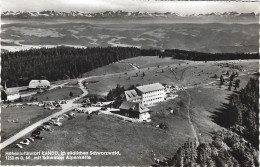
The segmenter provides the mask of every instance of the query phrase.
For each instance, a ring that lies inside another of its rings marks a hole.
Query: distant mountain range
[[[184,15],[172,12],[161,13],[155,12],[156,13],[142,12],[127,12],[119,10],[120,11],[110,11],[94,13],[76,11],[66,12],[59,12],[55,11],[45,10],[46,11],[36,12],[32,12],[16,11],[18,12],[8,11],[2,12],[1,17],[4,18],[66,18],[70,17],[75,18],[140,18],[161,17],[167,18],[176,17],[190,17],[217,16],[228,17],[228,16],[235,17],[240,16],[249,17],[254,17],[259,16],[259,13],[244,13],[230,12],[218,13],[198,14]]]

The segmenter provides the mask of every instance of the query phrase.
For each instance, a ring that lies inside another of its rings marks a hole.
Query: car
[[[48,121],[48,124],[45,125],[53,125],[54,122],[52,121]]]
[[[50,131],[50,126],[48,125],[43,125],[44,130],[46,131]]]
[[[38,135],[33,138],[36,139],[42,140],[45,139],[41,136]]]
[[[61,126],[63,124],[60,122],[56,122],[52,125],[57,126]]]
[[[46,106],[42,103],[39,103],[38,106],[41,107]]]
[[[69,118],[70,116],[66,114],[62,115],[66,118]]]
[[[54,120],[50,120],[47,122],[53,123],[56,121]]]
[[[26,140],[19,142],[19,144],[25,145],[29,145],[30,141],[28,139],[24,139]]]
[[[32,136],[37,136],[41,134],[41,130],[36,129],[36,130],[32,132],[31,136],[34,137]]]
[[[75,115],[75,113],[71,112],[70,111],[69,115]]]
[[[38,105],[40,103],[38,102],[32,102],[32,105]]]
[[[37,129],[37,130],[42,131],[44,130],[44,127],[43,126],[39,126]],[[43,125],[44,125],[44,124],[43,123]]]
[[[24,147],[20,144],[16,144],[15,147],[20,148],[20,149]]]
[[[52,110],[56,109],[54,108],[56,107],[50,107],[47,109]]]
[[[65,118],[63,116],[59,116],[57,120],[60,121],[58,120],[63,120]]]
[[[2,105],[2,108],[7,108],[9,106],[5,105]]]
[[[28,137],[27,139],[32,142],[33,141],[35,140],[31,137]]]

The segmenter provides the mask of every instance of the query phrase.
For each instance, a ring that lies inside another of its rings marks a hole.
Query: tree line
[[[240,92],[240,94],[235,94],[231,97],[230,104],[230,113],[228,116],[229,119],[232,120],[233,124],[231,127],[232,130],[240,134],[241,135],[250,142],[253,146],[259,150],[259,138],[258,140],[259,134],[259,82],[257,78],[251,78],[245,88],[243,88]]]
[[[124,59],[140,56],[159,56],[160,58],[167,57],[171,57],[175,59],[181,59],[205,61],[212,60],[242,59],[258,59],[258,53],[252,54],[241,53],[233,54],[216,54],[177,50],[175,49],[162,51],[158,49],[140,49],[132,47],[107,47],[103,48],[99,47],[89,48],[74,48],[61,46],[63,47],[34,49],[14,52],[9,52],[3,53],[1,57],[2,59],[1,63],[2,69],[2,78],[1,83],[3,86],[6,81],[8,87],[25,86],[33,79],[46,79],[50,81],[55,81],[59,80],[79,77],[83,73],[87,72],[99,67]]]
[[[64,47],[58,47],[56,48],[49,48],[33,49],[25,51],[11,52],[6,53],[2,54],[2,63],[1,61],[2,69],[2,86],[6,82],[8,87],[21,86],[29,85],[27,84],[33,79],[46,79],[50,81],[54,81],[78,77],[82,74],[97,68],[120,60],[138,56],[142,55],[141,54],[139,49],[130,47],[126,48],[118,47],[113,47],[101,48],[99,47],[82,49],[78,48]]]
[[[228,60],[247,59],[259,59],[259,53],[207,53],[192,51],[185,51],[176,49],[172,49],[170,50],[166,50],[159,56],[164,57],[171,57],[174,59],[180,59],[198,61],[211,61],[224,60]]]

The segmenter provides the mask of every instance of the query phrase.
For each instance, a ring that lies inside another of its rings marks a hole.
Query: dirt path
[[[131,63],[128,64],[131,66],[136,70],[140,69],[139,68],[133,64]]]
[[[199,146],[200,143],[199,142],[198,136],[193,124],[192,120],[191,119],[190,112],[191,96],[186,90],[184,90],[189,97],[188,106],[187,110],[188,109],[187,115],[189,123],[191,127],[192,132],[196,142],[196,146]],[[171,71],[175,77],[175,79],[179,82],[183,80],[184,79],[184,75],[187,70],[193,67],[194,66],[190,66],[188,67],[187,67],[181,70],[177,71],[171,70]],[[179,72],[181,71],[181,75],[178,81],[176,74],[178,72]]]
[[[193,66],[187,66],[189,67],[185,67],[184,69],[176,71],[174,69],[170,70],[173,74],[176,80],[178,81],[182,81],[184,79],[184,75],[186,71],[187,70],[191,68],[193,68]],[[181,70],[181,75],[178,80],[177,76],[177,72],[180,72]]]
[[[187,89],[186,87],[184,90],[189,97],[188,108],[188,114],[187,114],[189,122],[190,125],[195,139],[196,141],[196,146],[200,145],[199,144],[199,141],[198,136],[193,124],[190,114],[190,109],[191,99],[191,95],[187,92],[186,88]],[[197,85],[197,87],[200,86],[202,86],[200,87],[210,85],[218,81],[220,80],[218,78],[218,80],[210,82],[210,83],[205,84]],[[241,74],[237,76],[242,76],[247,75],[254,74],[257,72],[252,72],[254,73]],[[184,74],[186,70],[182,73],[182,75]],[[225,77],[225,79],[229,78],[230,77]],[[189,88],[195,88],[193,87],[195,86],[191,87]]]
[[[190,111],[191,97],[191,96],[185,89],[186,94],[189,96],[188,107],[188,115],[187,113],[189,124],[190,124],[193,135],[196,141],[196,146],[199,146],[200,143],[199,142],[198,136],[193,124],[192,119],[191,121]]]

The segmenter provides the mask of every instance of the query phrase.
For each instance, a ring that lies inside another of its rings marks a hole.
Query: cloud
[[[45,10],[68,11],[76,11],[97,12],[111,10],[137,11],[158,12],[174,12],[186,14],[197,13],[225,12],[229,12],[232,11],[248,13],[251,12],[258,12],[258,8],[259,6],[258,2],[239,2],[217,1],[158,1],[124,0],[2,0],[2,11],[10,10],[15,11],[40,11]]]

